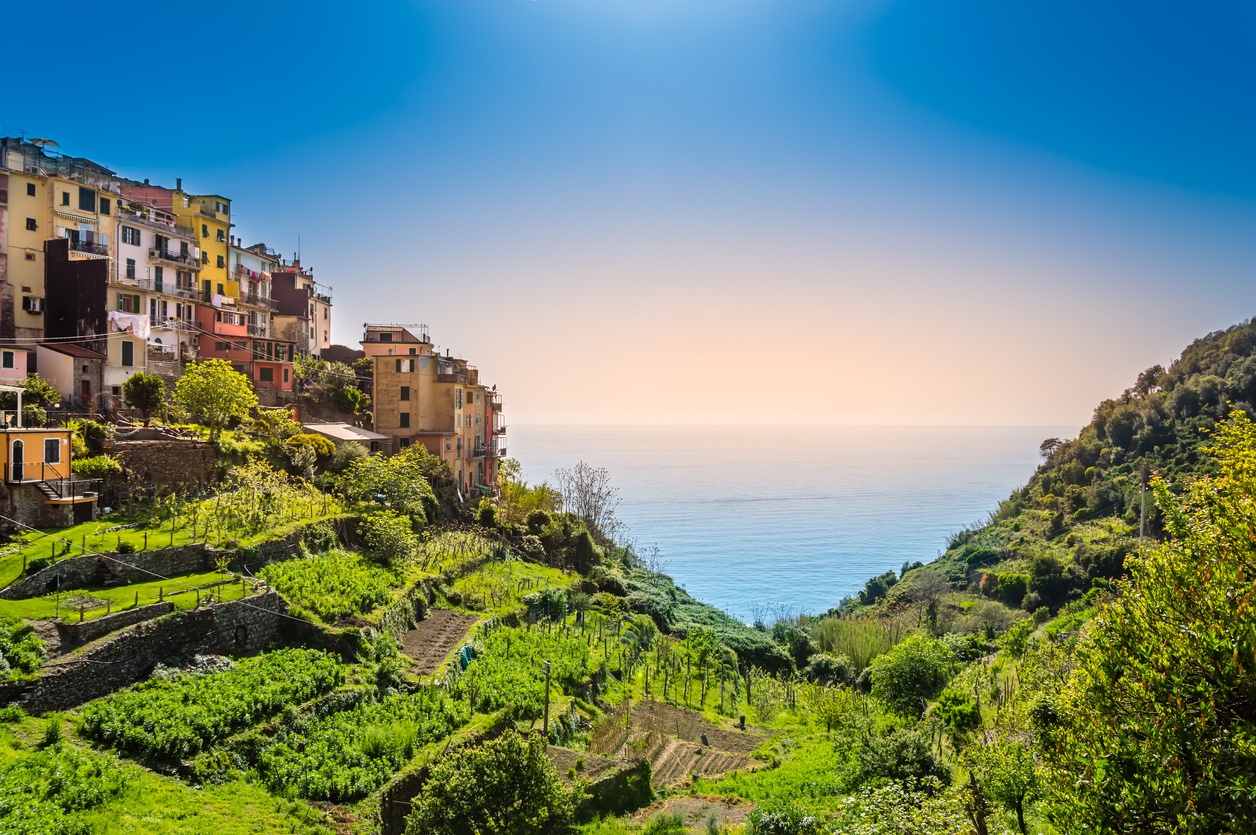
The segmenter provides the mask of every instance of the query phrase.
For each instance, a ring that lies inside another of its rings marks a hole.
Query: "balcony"
[[[162,317],[150,315],[150,327],[154,329],[179,331],[188,332],[193,332],[197,329],[191,322],[173,317]]]
[[[269,310],[278,310],[278,302],[272,298],[261,296],[255,293],[247,293],[239,296],[239,302],[244,305],[262,308]]]
[[[267,329],[264,325],[254,324],[250,323],[247,327],[247,331],[249,336],[266,338],[267,336]]]
[[[488,395],[491,408],[494,412],[501,412],[503,407],[502,398],[501,394],[496,392],[489,392]]]
[[[119,211],[119,218],[125,223],[138,223],[167,234],[175,234],[195,238],[191,230],[187,228],[179,226],[174,215],[152,208],[146,208],[139,210],[124,208]]]
[[[75,253],[86,256],[90,258],[101,257],[110,257],[109,248],[107,244],[92,240],[70,239],[70,250]]]
[[[202,268],[199,258],[190,254],[174,253],[164,249],[149,249],[149,255],[150,259],[164,261],[186,269],[198,271]]]
[[[192,287],[181,287],[166,281],[159,282],[154,279],[141,279],[136,282],[130,282],[137,285],[140,289],[186,299],[196,300],[200,294]]]
[[[500,424],[495,424],[493,428],[493,434],[498,436],[505,435],[507,431],[506,424],[502,423]]]

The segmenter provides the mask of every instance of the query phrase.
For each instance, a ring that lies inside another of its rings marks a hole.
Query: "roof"
[[[390,436],[381,434],[343,423],[331,423],[329,424],[303,424],[304,429],[327,437],[337,441],[354,441],[365,442],[391,440]]]
[[[72,343],[38,343],[37,348],[45,348],[65,355],[93,359],[102,360],[106,358],[102,354]]]

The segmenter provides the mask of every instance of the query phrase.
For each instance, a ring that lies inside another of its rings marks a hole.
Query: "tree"
[[[504,521],[517,524],[523,522],[536,512],[551,514],[558,510],[560,498],[556,490],[545,482],[531,487],[523,478],[520,463],[514,458],[504,458],[498,464],[498,488],[500,512]]]
[[[585,522],[591,533],[602,542],[613,542],[619,531],[619,524],[615,512],[619,502],[618,489],[611,484],[608,469],[594,467],[582,461],[570,469],[559,469],[554,472],[563,510],[575,515]]]
[[[979,783],[989,798],[1015,812],[1021,833],[1028,833],[1024,812],[1026,802],[1036,797],[1039,791],[1038,769],[1031,750],[1024,740],[1004,730],[985,743],[970,749],[971,768],[980,775]]]
[[[436,511],[436,497],[426,475],[428,471],[421,458],[408,452],[394,456],[376,455],[354,461],[340,478],[340,488],[351,501],[366,502],[383,502],[396,511],[406,514],[421,522]]]
[[[546,743],[538,737],[525,738],[511,729],[500,737],[475,748],[464,749],[438,762],[414,803],[406,831],[412,835],[562,835],[574,832],[573,821],[575,805],[573,793],[564,787],[546,755]]]
[[[1177,499],[1162,478],[1153,482],[1156,501],[1164,515],[1169,539],[1128,560],[1131,578],[1118,583],[1118,595],[1090,622],[1076,651],[1075,668],[1058,698],[1044,698],[1033,713],[1047,767],[1050,808],[1061,829],[1132,833],[1231,833],[1256,831],[1256,617],[1253,587],[1256,565],[1256,428],[1244,413],[1236,411],[1218,427],[1205,451],[1215,463],[1217,475],[1196,479]]]
[[[166,397],[166,385],[159,375],[142,372],[131,375],[122,385],[123,400],[127,406],[140,412],[145,426],[149,426],[151,414],[157,410],[164,404]]]
[[[872,661],[869,674],[872,686],[872,695],[901,715],[915,717],[923,715],[926,703],[937,695],[947,683],[954,666],[954,653],[941,641],[913,635]]]
[[[382,566],[389,567],[399,566],[414,559],[418,550],[418,541],[412,529],[410,519],[391,510],[379,510],[363,516],[359,525],[359,533],[366,553]]]
[[[211,430],[211,440],[215,439],[231,419],[244,419],[257,405],[257,396],[247,377],[236,371],[224,360],[215,359],[188,365],[175,387],[175,400]]]

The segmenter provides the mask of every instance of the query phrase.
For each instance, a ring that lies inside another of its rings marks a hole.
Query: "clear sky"
[[[1083,424],[1099,399],[1119,393],[1145,367],[1172,359],[1191,339],[1256,314],[1256,5],[1247,2],[1123,3],[1082,0],[813,1],[809,0],[439,0],[436,1],[72,4],[53,14],[28,1],[4,12],[9,80],[0,103],[0,133],[48,137],[125,175],[232,197],[239,234],[292,255],[300,235],[303,262],[335,290],[335,340],[356,345],[362,322],[427,322],[434,340],[473,361],[504,392],[511,423],[748,423]]]

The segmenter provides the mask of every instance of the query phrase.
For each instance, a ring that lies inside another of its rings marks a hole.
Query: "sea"
[[[607,470],[620,498],[617,514],[639,549],[655,547],[661,566],[693,596],[747,622],[753,617],[823,613],[861,589],[868,578],[915,561],[928,562],[944,551],[950,535],[984,521],[1011,492],[1024,484],[1040,462],[1039,445],[1048,437],[1073,437],[1077,428],[1051,427],[528,426],[511,425],[507,453],[521,463],[524,478],[531,483],[554,480],[554,471],[584,462]]]

